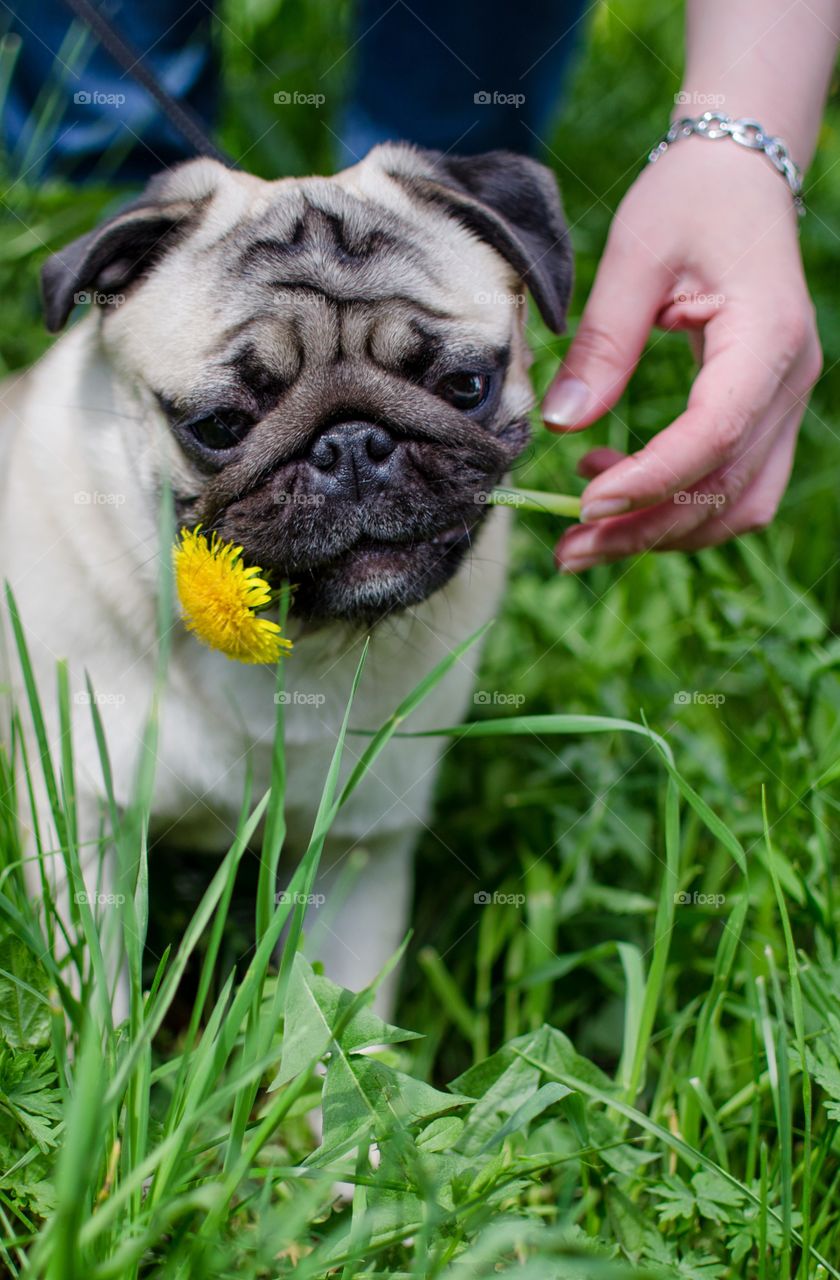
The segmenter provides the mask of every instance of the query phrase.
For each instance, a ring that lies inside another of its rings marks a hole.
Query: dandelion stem
[[[491,505],[507,506],[571,518],[578,518],[580,514],[581,502],[579,497],[551,492],[509,487],[496,487],[490,493],[487,500]]]

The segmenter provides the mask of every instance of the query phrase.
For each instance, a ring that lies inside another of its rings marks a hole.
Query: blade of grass
[[[798,964],[790,919],[777,871],[768,818],[766,792],[762,790],[762,816],[767,860],[784,935],[795,1036],[800,1065],[804,1127],[802,1161],[803,1184],[801,1201],[803,1250],[799,1270],[800,1280],[806,1280],[807,1276],[811,1229],[811,1164],[812,1142],[812,1110],[811,1079],[806,1056],[806,1028]]]
[[[463,997],[458,986],[439,954],[434,948],[426,946],[418,954],[418,963],[440,1003],[444,1012],[461,1031],[464,1036],[472,1045],[475,1041],[477,1028],[474,1013]]]
[[[779,977],[771,947],[767,946],[765,952],[771,977],[776,1016],[775,1046],[777,1071],[777,1121],[780,1156],[780,1189],[782,1213],[782,1250],[779,1272],[781,1280],[790,1280],[792,1260],[793,1168],[793,1120],[791,1102],[788,1043],[784,1004]]]

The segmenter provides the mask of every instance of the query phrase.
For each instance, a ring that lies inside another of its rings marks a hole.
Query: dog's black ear
[[[45,262],[41,272],[41,285],[46,328],[54,334],[62,328],[76,303],[123,295],[130,284],[148,273],[168,250],[192,230],[204,204],[218,184],[219,173],[225,173],[224,166],[205,159],[189,162],[175,170],[152,178],[142,196],[89,233],[72,242]]]
[[[439,153],[394,147],[405,154],[407,163],[399,161],[390,171],[419,197],[444,206],[459,222],[488,243],[508,261],[531,292],[545,322],[557,333],[563,330],[573,279],[572,249],[555,177],[547,167],[524,155],[499,150],[472,156],[444,156]]]

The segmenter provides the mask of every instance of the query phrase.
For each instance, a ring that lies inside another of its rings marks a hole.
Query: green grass
[[[473,724],[449,732],[435,820],[421,842],[413,935],[406,954],[399,1022],[422,1038],[378,1023],[365,996],[342,995],[295,955],[299,908],[273,906],[272,869],[282,855],[282,719],[271,793],[245,796],[236,839],[168,952],[141,954],[146,925],[165,906],[143,841],[153,776],[140,777],[134,809],[113,819],[127,899],[124,910],[133,1003],[128,1026],[114,1029],[102,993],[99,936],[83,907],[69,966],[57,963],[55,915],[38,916],[22,885],[15,811],[29,811],[2,759],[0,838],[0,1257],[8,1274],[67,1280],[113,1277],[434,1277],[613,1278],[644,1275],[692,1280],[800,1280],[840,1274],[840,965],[836,892],[840,716],[837,567],[840,550],[840,323],[837,296],[840,109],[829,106],[801,235],[827,362],[805,424],[793,480],[778,520],[765,534],[692,557],[650,557],[567,580],[550,563],[557,517],[518,513],[514,569],[504,611],[488,637]],[[560,175],[578,257],[573,332],[613,210],[666,118],[679,79],[680,14],[664,3],[623,0],[598,9],[549,157]],[[230,87],[221,137],[239,153],[271,125],[271,84],[311,91],[311,66],[327,66],[347,47],[345,8],[258,0],[225,10],[224,48]],[[12,166],[3,194],[1,363],[12,370],[47,346],[37,313],[36,272],[45,252],[88,227],[117,194],[112,188],[19,182]],[[583,440],[538,436],[514,481],[527,488],[573,491],[575,458],[593,442],[632,447],[671,419],[684,401],[692,364],[680,337],[657,337],[617,410]],[[328,167],[346,63],[329,75],[325,121],[291,114],[248,154],[248,166],[265,173]],[[267,817],[253,904],[258,943],[251,949],[230,943],[235,874],[262,814]],[[59,760],[29,760],[31,771],[47,768],[70,875],[75,875],[71,744]],[[341,796],[333,770],[297,884],[305,891]],[[564,345],[534,323],[535,385],[545,387]],[[323,1092],[325,1143],[316,1149],[304,1116]],[[410,718],[351,748],[374,756]],[[193,972],[189,1012],[173,1029],[173,1014],[186,973]],[[356,1182],[352,1205],[333,1205],[335,1180]],[[279,967],[270,960],[274,941],[291,922]],[[74,999],[73,966],[86,998]]]

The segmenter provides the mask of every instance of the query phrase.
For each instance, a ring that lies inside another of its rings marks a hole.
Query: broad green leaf
[[[347,1057],[337,1053],[328,1064],[322,1099],[325,1149],[343,1146],[353,1141],[361,1141],[366,1134],[378,1139],[394,1128],[411,1125],[474,1100],[463,1095],[442,1092],[363,1054]]]
[[[532,1098],[540,1085],[540,1071],[519,1058],[515,1057],[487,1091],[475,1104],[466,1122],[464,1131],[458,1143],[458,1150],[466,1154],[473,1154],[482,1150],[505,1121]]]
[[[552,1082],[540,1087],[525,1103],[521,1104],[498,1130],[488,1138],[482,1149],[483,1154],[512,1134],[527,1129],[533,1120],[540,1116],[547,1110],[572,1094],[572,1090],[556,1082]]]
[[[438,1153],[454,1147],[464,1128],[464,1121],[458,1116],[444,1116],[434,1120],[420,1132],[416,1140],[416,1146],[421,1152]]]
[[[460,1089],[478,1099],[471,1111],[458,1147],[464,1153],[481,1151],[500,1127],[521,1107],[525,1107],[542,1084],[542,1072],[529,1059],[539,1059],[552,1071],[574,1073],[597,1087],[610,1090],[615,1087],[594,1064],[577,1054],[567,1037],[555,1029],[544,1025],[534,1032],[515,1038],[495,1054],[474,1066],[455,1080],[451,1087]],[[582,1115],[577,1110],[573,1116],[578,1125],[582,1125]]]
[[[466,1093],[481,1100],[508,1068],[518,1060],[517,1050],[531,1050],[538,1042],[541,1031],[527,1033],[510,1041],[496,1052],[473,1066],[452,1081],[450,1088]]]
[[[287,1082],[326,1052],[335,1030],[357,996],[315,971],[299,951],[295,957],[290,976],[285,1003],[283,1048],[280,1071],[270,1086],[272,1090]],[[339,1043],[344,1052],[349,1053],[380,1044],[389,1044],[419,1038],[417,1034],[387,1023],[366,1007],[361,1007],[351,1018],[340,1034]]]
[[[541,1030],[543,1050],[540,1056],[541,1061],[553,1072],[569,1074],[597,1088],[609,1091],[616,1087],[613,1083],[598,1066],[577,1052],[568,1036],[556,1028],[545,1025]]]

